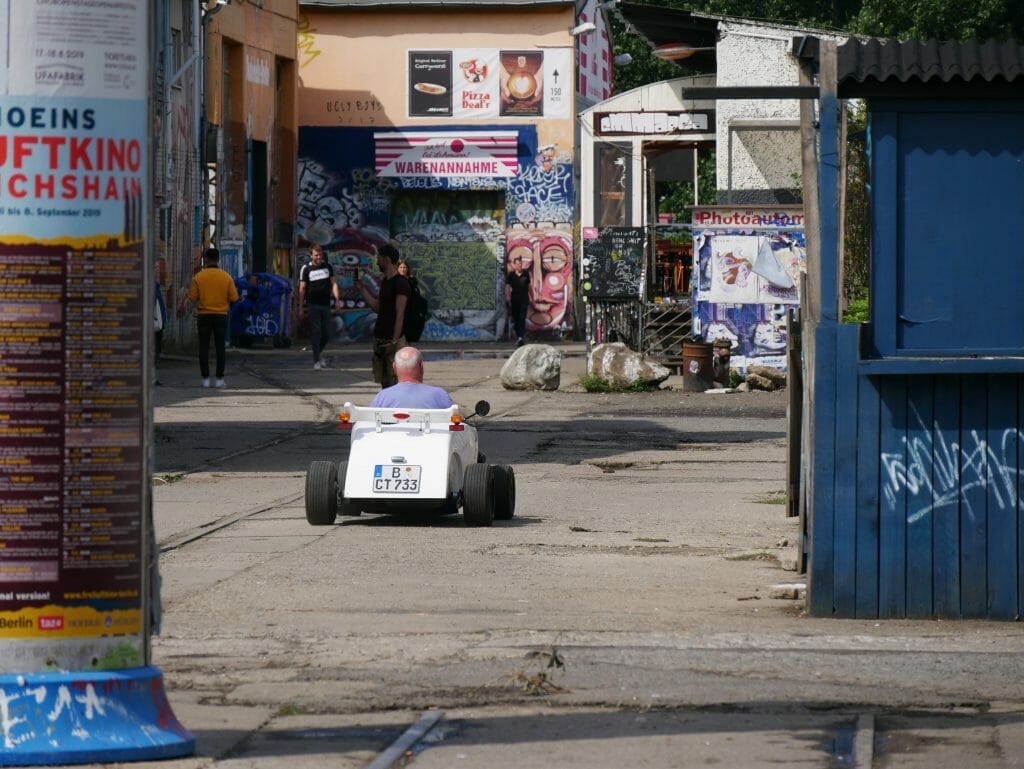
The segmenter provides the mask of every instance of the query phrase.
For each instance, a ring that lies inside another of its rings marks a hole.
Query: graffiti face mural
[[[559,328],[565,316],[570,299],[572,260],[571,236],[567,233],[556,232],[547,234],[539,244],[539,259],[532,264],[534,277],[539,276],[538,287],[535,291],[527,318],[530,330],[553,329]]]
[[[571,233],[567,230],[534,230],[527,232],[516,232],[508,242],[507,264],[510,270],[513,259],[519,258],[525,271],[531,276],[530,305],[527,315],[527,330],[533,333],[538,333],[560,330],[571,304],[572,272],[572,258]]]

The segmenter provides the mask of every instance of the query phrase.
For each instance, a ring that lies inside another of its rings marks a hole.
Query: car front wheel
[[[493,474],[490,465],[479,463],[474,463],[467,466],[465,473],[463,491],[463,514],[466,525],[474,527],[486,527],[492,524],[494,516]]]

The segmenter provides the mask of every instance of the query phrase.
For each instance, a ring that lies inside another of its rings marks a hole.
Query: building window
[[[598,226],[629,226],[631,214],[630,208],[631,190],[629,144],[597,143],[595,159],[595,220]]]

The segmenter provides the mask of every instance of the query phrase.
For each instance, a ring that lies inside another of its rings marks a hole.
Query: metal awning
[[[715,47],[718,37],[718,19],[698,15],[679,9],[626,2],[616,2],[615,12],[631,31],[638,35],[653,49],[674,44],[683,44],[694,47]],[[715,51],[697,51],[691,56],[676,62],[680,66],[689,69],[708,70],[715,60]]]

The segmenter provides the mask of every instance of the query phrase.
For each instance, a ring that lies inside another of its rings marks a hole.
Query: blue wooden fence
[[[1021,434],[1024,427],[1024,376],[1017,373],[880,373],[860,361],[860,325],[835,325],[818,330],[818,375],[829,365],[835,386],[834,401],[819,389],[814,395],[835,404],[817,411],[817,418],[834,423],[817,425],[814,512],[810,522],[810,610],[817,616],[903,618],[951,617],[1018,620],[1024,607],[1024,578],[1017,553],[1024,552]],[[831,336],[835,345],[821,344]]]

